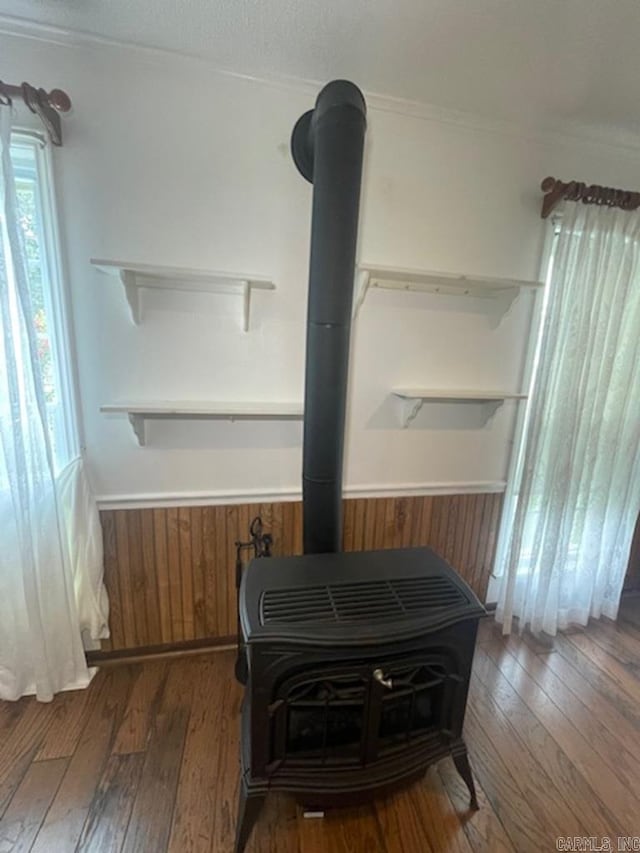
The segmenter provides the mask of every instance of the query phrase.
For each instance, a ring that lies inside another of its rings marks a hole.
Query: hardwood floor
[[[626,604],[620,623],[602,622],[558,639],[552,650],[529,638],[502,638],[491,621],[483,622],[475,659],[465,730],[482,808],[469,812],[467,790],[448,759],[430,770],[420,784],[362,808],[331,812],[323,819],[306,819],[290,798],[271,796],[249,844],[247,853],[444,853],[553,851],[558,836],[608,836],[617,850],[616,836],[640,836],[640,645],[640,598],[635,606]],[[230,651],[167,661],[115,666],[100,671],[87,691],[63,694],[46,706],[26,698],[17,703],[0,703],[0,852],[125,851],[145,853],[232,851],[238,781],[238,722],[242,689],[235,683]]]

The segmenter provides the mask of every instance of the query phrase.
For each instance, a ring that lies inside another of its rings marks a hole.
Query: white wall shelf
[[[287,402],[242,401],[227,402],[157,401],[143,403],[131,402],[104,405],[99,408],[101,412],[107,414],[127,414],[131,426],[140,446],[146,446],[146,421],[156,419],[166,419],[189,420],[199,419],[236,420],[303,420],[303,403]]]
[[[90,263],[103,273],[119,279],[124,287],[125,295],[129,305],[133,322],[137,325],[141,322],[141,309],[140,292],[141,288],[235,294],[242,296],[242,327],[245,332],[249,331],[251,294],[254,289],[271,291],[275,290],[275,284],[270,280],[252,275],[168,267],[98,259],[93,258]]]
[[[442,389],[404,388],[402,389],[393,389],[392,393],[403,401],[402,425],[406,429],[417,415],[425,403],[455,403],[485,405],[491,405],[494,412],[507,400],[521,401],[527,398],[526,394],[503,391],[495,391],[460,389]]]
[[[356,292],[354,300],[354,317],[358,313],[371,287],[395,290],[425,292],[447,295],[467,296],[490,299],[505,298],[509,306],[521,289],[528,288],[538,289],[544,286],[544,282],[524,280],[484,277],[480,276],[444,273],[371,265],[359,265],[356,278]]]

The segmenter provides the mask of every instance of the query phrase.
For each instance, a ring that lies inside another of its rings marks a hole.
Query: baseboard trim
[[[100,495],[96,498],[99,509],[106,510],[157,508],[188,506],[204,506],[301,501],[302,495],[299,486],[277,490],[255,490],[220,492],[194,492]],[[365,498],[414,497],[436,495],[503,493],[507,484],[503,481],[467,481],[463,482],[376,484],[369,484],[346,486],[343,493],[346,499]]]
[[[144,646],[128,649],[87,651],[85,655],[88,665],[100,667],[146,662],[154,660],[161,660],[224,651],[236,648],[236,636],[222,636],[163,644]]]

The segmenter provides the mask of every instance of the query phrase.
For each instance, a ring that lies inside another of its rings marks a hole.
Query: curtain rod
[[[541,218],[545,219],[549,216],[562,199],[586,204],[594,204],[620,208],[627,211],[636,210],[640,205],[640,192],[623,190],[575,181],[565,182],[548,176],[541,182],[541,190],[545,193],[542,203]]]
[[[4,83],[0,80],[0,106],[10,106],[14,97],[20,97],[31,111],[39,116],[44,125],[52,143],[57,146],[62,146],[62,134],[60,118],[60,113],[70,112],[72,105],[70,98],[66,92],[60,89],[54,89],[48,93],[42,88],[38,89],[25,82],[19,85],[12,85]]]

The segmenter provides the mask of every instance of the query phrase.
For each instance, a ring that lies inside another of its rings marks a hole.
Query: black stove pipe
[[[313,194],[306,353],[303,465],[303,542],[305,554],[341,551],[342,532],[342,476],[350,333],[364,139],[366,127],[366,105],[361,91],[351,82],[339,80],[327,84],[318,96],[314,110],[305,113],[294,126],[291,143],[293,158],[300,173],[314,185]]]

